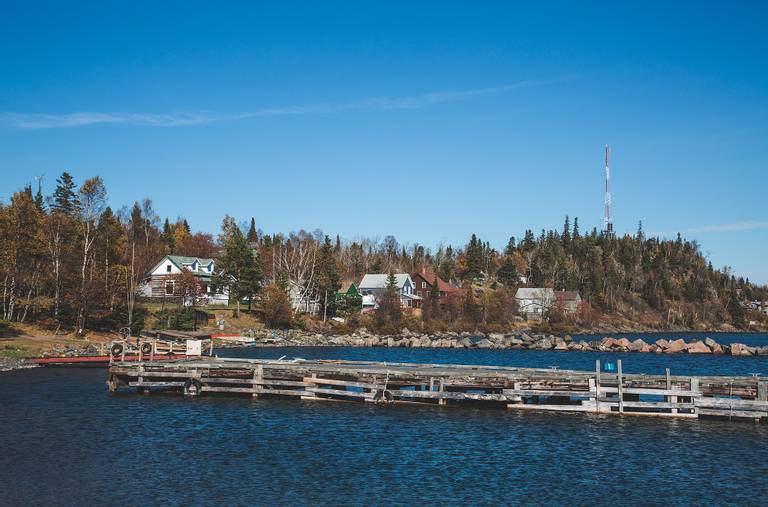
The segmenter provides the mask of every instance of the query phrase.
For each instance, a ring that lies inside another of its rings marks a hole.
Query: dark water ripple
[[[0,505],[384,505],[506,505],[510,504],[557,505],[765,505],[768,498],[768,425],[584,415],[521,413],[503,410],[401,406],[375,408],[364,404],[216,397],[189,399],[172,395],[108,395],[104,386],[105,371],[97,369],[34,369],[0,374]],[[512,351],[306,348],[237,350],[229,354],[269,357],[290,356],[500,364],[591,368],[595,361],[591,354]],[[765,366],[766,359],[723,358],[632,354],[626,359],[627,369],[654,373],[665,365],[680,373],[744,372]]]

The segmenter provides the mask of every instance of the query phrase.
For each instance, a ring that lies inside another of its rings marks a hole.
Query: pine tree
[[[484,258],[484,248],[482,242],[478,240],[477,236],[473,233],[466,249],[466,269],[464,275],[464,279],[471,282],[481,277],[485,265]]]
[[[38,185],[37,192],[35,196],[35,204],[36,208],[40,211],[44,211],[45,206],[44,203],[44,199],[42,191],[42,178],[38,178]]]
[[[163,248],[163,251],[167,254],[171,254],[176,253],[175,248],[173,231],[168,219],[166,218],[164,222],[163,229],[160,237]]]
[[[224,220],[222,228],[223,250],[218,260],[217,271],[212,278],[212,286],[213,290],[228,289],[230,302],[233,298],[236,303],[236,317],[240,317],[241,299],[252,296],[254,285],[251,277],[257,272],[254,268],[255,259],[244,235],[231,218],[227,216]]]
[[[256,218],[252,217],[250,222],[250,226],[247,235],[247,241],[252,244],[258,242],[258,233],[256,227],[255,219]]]
[[[638,227],[635,239],[639,242],[641,242],[645,241],[645,235],[643,229],[642,220],[640,220],[638,224]]]
[[[319,260],[317,267],[317,295],[320,300],[321,311],[324,317],[330,316],[331,317],[335,316],[336,308],[336,293],[340,289],[341,285],[336,256],[329,236],[325,235],[323,246],[321,246]]]
[[[580,239],[580,234],[578,222],[578,217],[575,217],[574,220],[572,234],[572,239],[574,243],[579,239]]]
[[[65,213],[70,215],[74,214],[78,206],[78,202],[77,195],[75,190],[76,186],[72,177],[66,170],[57,180],[57,185],[53,194],[53,202],[51,206],[53,210]]]
[[[561,241],[564,248],[566,249],[570,246],[571,240],[571,234],[569,217],[570,216],[566,215],[562,233],[561,236]]]
[[[509,256],[513,254],[515,250],[516,245],[515,244],[515,237],[511,236],[505,248],[504,253],[505,256]]]
[[[519,276],[516,265],[511,257],[507,256],[497,272],[497,276],[500,282],[507,287],[516,287],[519,283]]]

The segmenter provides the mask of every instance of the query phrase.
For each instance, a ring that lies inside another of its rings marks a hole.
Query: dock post
[[[624,414],[623,397],[624,394],[623,389],[622,362],[620,358],[617,361],[617,374],[618,390],[619,412],[620,414]]]
[[[599,413],[600,411],[600,401],[599,403],[600,395],[601,371],[601,362],[598,358],[595,362],[596,364],[595,389],[595,404],[596,412]]]
[[[665,372],[666,388],[668,391],[672,391],[671,373],[669,368],[665,368]],[[678,398],[674,395],[670,396],[665,396],[665,400],[669,403],[678,403]],[[679,412],[677,408],[671,408],[671,413],[675,414]]]
[[[697,400],[701,398],[700,383],[699,384],[700,379],[697,377],[691,377],[690,382],[690,389],[692,393],[690,402],[695,406],[697,405]],[[696,408],[692,409],[692,413],[696,413]]]
[[[262,384],[263,374],[263,366],[259,364],[254,369],[253,374],[252,397],[254,398],[258,397],[258,392]]]
[[[304,383],[311,387],[317,387],[317,383],[316,381],[317,377],[317,373],[312,373],[309,382],[305,377]],[[318,398],[314,392],[306,392],[306,385],[305,388],[305,394],[301,395],[301,400],[317,400]]]
[[[444,378],[440,378],[439,383],[439,392],[444,392]],[[446,401],[443,397],[439,398],[438,405],[446,405]]]
[[[756,399],[760,401],[768,401],[768,381],[757,381],[757,394]]]

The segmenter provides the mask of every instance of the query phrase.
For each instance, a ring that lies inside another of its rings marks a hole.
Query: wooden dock
[[[465,405],[501,407],[517,410],[540,410],[618,415],[687,418],[713,417],[727,419],[768,420],[768,377],[674,376],[667,369],[665,375],[623,374],[620,360],[612,373],[602,371],[598,360],[594,371],[518,368],[494,366],[396,363],[332,360],[252,360],[203,357],[176,361],[113,362],[109,369],[107,385],[112,393],[124,388],[133,388],[146,393],[158,390],[176,392],[191,396],[211,393],[289,397],[304,400],[358,401],[385,404],[411,403],[441,405]]]

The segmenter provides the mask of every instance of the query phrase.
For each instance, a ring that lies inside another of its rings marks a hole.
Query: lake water
[[[0,374],[0,505],[262,505],[504,505],[508,504],[629,505],[766,505],[768,499],[768,424],[516,412],[469,408],[396,406],[217,397],[186,398],[175,395],[108,394],[104,384],[106,373],[103,369],[30,369]],[[485,364],[592,369],[595,359],[622,359],[625,372],[661,373],[669,366],[674,374],[768,374],[768,357],[742,358],[705,356],[485,350],[322,348],[260,348],[224,350],[222,355],[265,358],[290,357]]]

